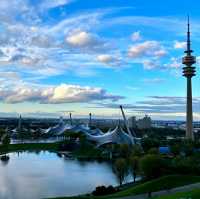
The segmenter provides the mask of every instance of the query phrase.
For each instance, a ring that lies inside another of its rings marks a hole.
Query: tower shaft
[[[194,140],[192,139],[194,139],[193,132],[193,117],[192,102],[192,81],[191,77],[187,77],[187,103],[186,112],[187,110],[186,115],[186,138]]]

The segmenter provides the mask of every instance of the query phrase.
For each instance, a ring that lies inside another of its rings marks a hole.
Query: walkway
[[[167,190],[162,191],[154,192],[150,195],[152,195],[152,197],[165,195],[173,194],[179,192],[185,192],[190,191],[197,188],[200,188],[200,183],[194,183],[196,184],[192,184],[179,187],[171,189],[166,191]],[[148,194],[139,194],[141,195],[129,196],[121,198],[119,199],[144,199],[148,198]]]

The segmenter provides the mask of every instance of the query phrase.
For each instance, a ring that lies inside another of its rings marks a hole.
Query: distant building
[[[133,116],[128,119],[128,124],[129,128],[136,128],[137,127],[137,123],[136,118],[137,117]]]
[[[137,127],[140,129],[147,129],[151,128],[152,121],[150,117],[146,115],[145,116],[145,117],[141,119],[140,118],[137,122]]]

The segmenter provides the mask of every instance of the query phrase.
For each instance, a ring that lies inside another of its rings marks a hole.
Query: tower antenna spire
[[[190,33],[190,18],[188,14],[188,17],[187,30],[187,51],[186,49],[185,54],[186,52],[189,57],[193,51],[191,50],[191,46]]]

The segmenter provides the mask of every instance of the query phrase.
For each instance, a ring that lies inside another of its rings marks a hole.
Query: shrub
[[[96,189],[91,193],[95,196],[99,196],[111,194],[116,192],[116,189],[112,186],[104,187],[106,186],[100,186],[96,187]]]

